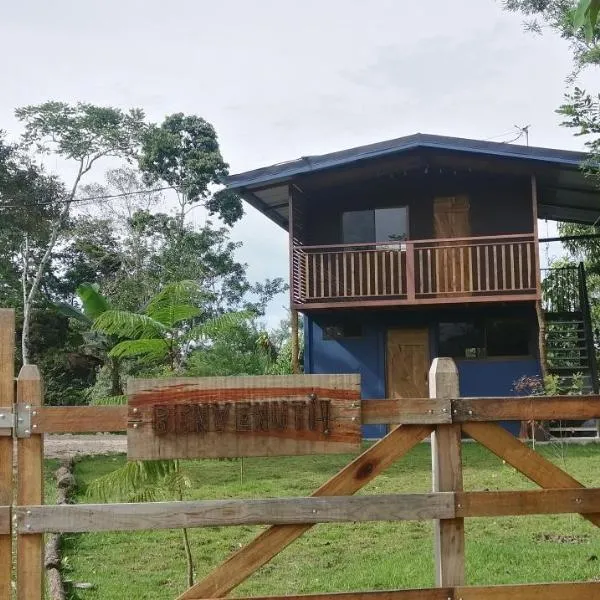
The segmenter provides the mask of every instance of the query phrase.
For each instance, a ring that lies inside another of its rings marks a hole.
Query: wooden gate
[[[452,359],[434,359],[430,373],[430,398],[366,400],[360,406],[362,424],[395,424],[390,433],[361,454],[307,498],[111,504],[42,505],[43,460],[42,433],[117,431],[139,428],[140,421],[132,419],[127,407],[43,407],[40,374],[35,366],[25,366],[19,374],[14,398],[14,312],[0,309],[0,599],[9,599],[14,574],[18,600],[43,600],[43,534],[53,532],[125,531],[252,524],[270,526],[178,598],[182,600],[222,598],[316,524],[370,521],[435,520],[436,587],[428,589],[309,595],[310,599],[375,600],[600,600],[600,582],[489,586],[465,586],[464,518],[543,514],[576,513],[600,527],[600,488],[587,488],[495,423],[500,420],[586,419],[600,417],[600,396],[513,398],[458,398],[458,375]],[[526,491],[464,492],[462,486],[461,435],[467,434],[544,489]],[[432,435],[433,487],[432,493],[351,496],[421,441]],[[13,445],[17,456],[16,482],[13,473]],[[17,556],[14,572],[11,552]]]

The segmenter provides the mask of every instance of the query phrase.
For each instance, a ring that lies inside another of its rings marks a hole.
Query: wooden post
[[[292,308],[290,312],[291,318],[291,351],[292,355],[291,359],[292,363],[291,365],[293,374],[300,374],[299,357],[299,315],[298,311]]]
[[[461,518],[436,520],[434,533],[435,551],[435,566],[436,586],[441,587],[449,587],[465,585],[465,557],[464,520]],[[463,491],[461,447],[461,427],[458,423],[450,425],[438,425],[432,435],[432,466],[433,492]],[[429,389],[431,398],[457,398],[459,394],[459,386],[458,371],[452,358],[434,358],[429,373]]]
[[[15,314],[13,309],[0,309],[0,408],[13,410],[14,402],[14,363],[15,341]],[[5,432],[0,431],[0,505],[8,506],[13,504],[13,441],[10,417],[6,417],[0,421],[0,428],[6,426]],[[0,535],[0,598],[12,598],[12,549],[11,544],[12,536],[10,533],[6,535]],[[5,426],[2,421],[7,421]]]
[[[43,440],[41,435],[28,428],[24,433],[31,437],[19,437],[17,452],[18,461],[17,482],[17,504],[21,506],[32,505],[41,505],[43,501]],[[24,534],[17,536],[17,600],[43,600],[43,534]],[[40,373],[36,365],[26,365],[21,368],[17,382],[17,406],[33,413],[42,403],[42,387]]]

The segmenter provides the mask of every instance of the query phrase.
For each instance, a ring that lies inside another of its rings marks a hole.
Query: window
[[[445,357],[469,359],[484,358],[484,329],[472,322],[445,322],[439,324],[439,355]]]
[[[457,359],[478,359],[498,357],[521,356],[530,356],[531,350],[532,328],[529,320],[516,318],[501,318],[497,319],[479,320],[467,322],[443,322],[439,324],[439,333],[438,346],[439,356],[445,356]]]
[[[523,319],[497,319],[493,320],[489,320],[486,325],[487,357],[501,356],[525,356],[530,354],[531,328],[529,322]]]
[[[323,340],[332,340],[348,338],[358,338],[362,337],[362,326],[359,321],[350,320],[324,324],[323,326]]]
[[[342,216],[343,243],[368,243],[375,242],[386,243],[402,241],[408,239],[408,207],[385,208],[345,212]]]

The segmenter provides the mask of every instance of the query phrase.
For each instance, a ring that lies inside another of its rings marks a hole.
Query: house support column
[[[532,211],[533,219],[534,245],[534,255],[536,291],[538,298],[536,301],[536,312],[538,324],[538,345],[542,377],[546,378],[547,372],[547,364],[545,340],[545,331],[546,327],[542,304],[541,285],[541,270],[539,240],[538,229],[538,201],[537,180],[535,175],[531,175],[531,182]]]
[[[295,309],[291,309],[290,313],[291,319],[291,366],[293,374],[300,374],[299,355],[299,312]]]

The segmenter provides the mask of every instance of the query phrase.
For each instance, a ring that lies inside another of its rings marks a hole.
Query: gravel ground
[[[77,456],[119,453],[126,453],[127,449],[127,437],[123,435],[101,433],[93,435],[75,435],[71,434],[51,435],[46,435],[44,442],[44,453],[46,458],[57,458],[62,459]]]

